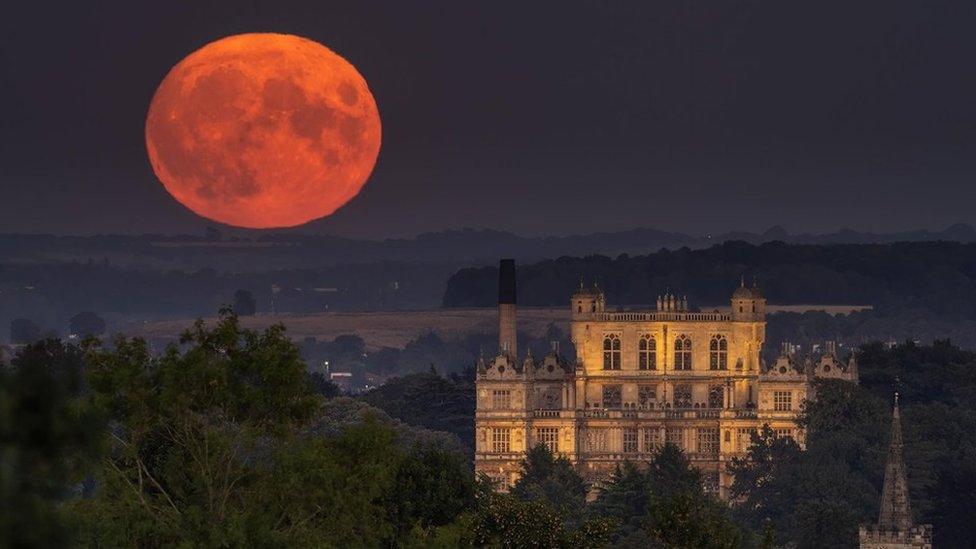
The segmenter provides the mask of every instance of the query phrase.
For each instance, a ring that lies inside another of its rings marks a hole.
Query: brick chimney
[[[498,302],[499,324],[499,354],[509,356],[513,361],[517,360],[516,304],[517,300],[516,281],[516,268],[514,259],[501,259],[499,266],[499,285]]]

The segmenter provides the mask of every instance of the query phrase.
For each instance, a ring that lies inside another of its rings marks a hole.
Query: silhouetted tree
[[[43,337],[42,329],[30,319],[22,318],[11,320],[10,329],[10,334],[11,342],[17,344],[27,344],[35,342]]]
[[[105,332],[106,326],[105,321],[94,312],[86,311],[75,315],[70,319],[69,324],[70,332],[81,337],[94,336],[100,336]]]
[[[253,295],[250,291],[242,289],[235,291],[233,309],[238,316],[251,316],[256,314],[256,301]]]

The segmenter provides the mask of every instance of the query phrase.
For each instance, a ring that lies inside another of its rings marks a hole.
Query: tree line
[[[829,382],[817,387],[819,398],[803,411],[808,443],[805,450],[764,432],[757,435],[749,459],[735,462],[737,503],[730,508],[703,491],[700,478],[678,449],[667,445],[647,464],[623,464],[590,502],[586,502],[587,485],[571,464],[540,447],[527,454],[521,478],[506,495],[493,492],[487,479],[476,478],[459,429],[473,424],[473,385],[461,375],[449,379],[428,371],[396,380],[354,401],[310,377],[298,348],[278,325],[260,333],[242,329],[236,317],[227,312],[211,327],[198,321],[183,334],[180,343],[154,355],[143,340],[121,337],[105,345],[92,337],[79,346],[48,339],[22,348],[9,366],[0,371],[0,546],[199,546],[204,547],[307,546],[575,547],[624,546],[694,547],[852,546],[856,525],[876,517],[892,388],[901,387],[910,488],[918,519],[934,523],[940,546],[964,546],[973,538],[976,474],[973,465],[976,355],[943,342],[930,346],[865,346],[861,351],[862,385]]]
[[[582,279],[588,284],[597,283],[606,293],[610,306],[646,305],[653,303],[657,295],[669,291],[688,296],[693,306],[710,307],[727,305],[731,294],[743,276],[750,285],[755,279],[771,304],[870,304],[881,310],[919,309],[961,318],[976,319],[976,244],[952,242],[908,242],[889,244],[802,245],[773,242],[760,245],[731,241],[704,249],[661,250],[647,255],[565,257],[520,265],[518,271],[519,298],[521,304],[539,306],[565,306]],[[448,280],[442,303],[446,307],[493,306],[497,290],[497,267],[463,268]]]

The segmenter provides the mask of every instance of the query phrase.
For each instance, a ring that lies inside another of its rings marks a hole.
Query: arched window
[[[676,338],[674,349],[674,366],[675,370],[692,370],[692,340],[686,335],[682,334]]]
[[[639,338],[638,345],[638,362],[640,370],[656,370],[656,341],[653,335],[645,334]]]
[[[621,343],[619,337],[615,334],[610,334],[605,337],[603,345],[603,370],[619,370],[621,367]]]
[[[728,367],[728,343],[726,338],[722,335],[714,335],[711,339],[709,349],[710,359],[709,366],[711,370],[726,370]]]

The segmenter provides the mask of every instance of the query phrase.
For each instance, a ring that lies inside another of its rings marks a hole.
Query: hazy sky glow
[[[0,232],[196,232],[207,223],[176,203],[154,178],[144,151],[143,126],[151,95],[172,64],[215,38],[241,32],[272,31],[299,34],[323,43],[351,61],[368,81],[381,111],[384,144],[373,177],[359,196],[331,218],[306,225],[300,230],[379,238],[464,226],[499,228],[528,234],[578,233],[645,226],[696,233],[784,225],[792,231],[828,231],[844,226],[872,230],[941,228],[957,220],[976,224],[976,70],[976,4],[970,1],[793,2],[331,2],[312,0],[301,2],[76,2],[57,6],[21,1],[6,8],[0,27],[0,92],[5,110],[0,135]]]

